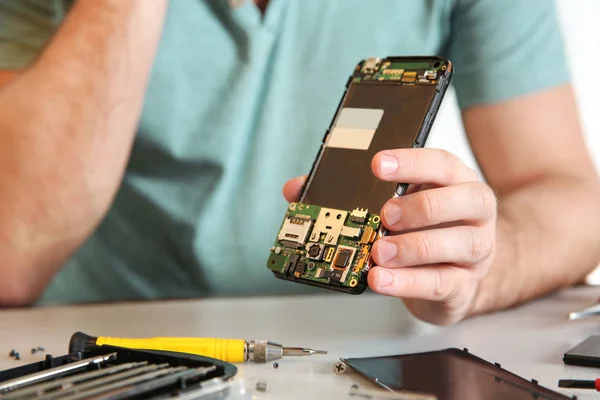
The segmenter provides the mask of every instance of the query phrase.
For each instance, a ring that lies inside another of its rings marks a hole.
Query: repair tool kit
[[[0,372],[0,399],[57,399],[64,400],[87,399],[165,399],[169,398],[190,399],[204,399],[209,394],[211,399],[226,398],[227,383],[237,372],[237,368],[233,364],[202,356],[173,352],[132,349],[103,345],[57,357],[48,354],[43,361],[14,368]]]

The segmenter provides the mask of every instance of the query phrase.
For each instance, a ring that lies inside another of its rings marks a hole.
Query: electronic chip
[[[349,266],[351,266],[354,258],[354,256],[357,250],[356,248],[347,246],[339,245],[332,265],[335,268],[345,269]]]
[[[329,276],[330,281],[335,282],[339,282],[341,281],[344,274],[345,273],[341,270],[335,270],[331,271],[327,271],[329,272],[328,276]]]
[[[344,268],[348,266],[350,257],[352,255],[352,251],[345,249],[340,251],[339,251],[334,263],[334,266],[341,268]]]
[[[296,273],[303,274],[306,270],[307,265],[305,262],[301,261],[299,261],[296,266],[295,271]]]

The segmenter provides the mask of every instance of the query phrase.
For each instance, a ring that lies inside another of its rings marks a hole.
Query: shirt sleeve
[[[31,64],[37,57],[56,30],[63,18],[67,8],[67,2],[63,0],[0,0],[0,69],[21,69]]]
[[[453,80],[459,105],[463,109],[473,105],[495,103],[569,82],[570,76],[554,0],[456,0],[452,13],[447,55],[456,67]]]

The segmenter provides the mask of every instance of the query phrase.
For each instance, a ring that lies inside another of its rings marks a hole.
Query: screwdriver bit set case
[[[161,351],[134,350],[104,345],[93,349],[71,353],[58,357],[47,356],[41,361],[6,370],[0,372],[0,399],[147,399],[229,399],[230,383],[237,372],[237,367],[232,364],[211,358],[188,354]]]

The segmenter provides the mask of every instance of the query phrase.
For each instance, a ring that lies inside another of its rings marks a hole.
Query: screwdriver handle
[[[89,349],[94,346],[108,345],[125,348],[147,350],[168,351],[193,354],[218,359],[226,362],[237,363],[245,362],[245,353],[246,341],[238,339],[208,338],[182,337],[127,338],[107,337],[101,336],[97,337],[93,337],[77,331],[72,337],[70,343],[70,352],[75,352]]]

